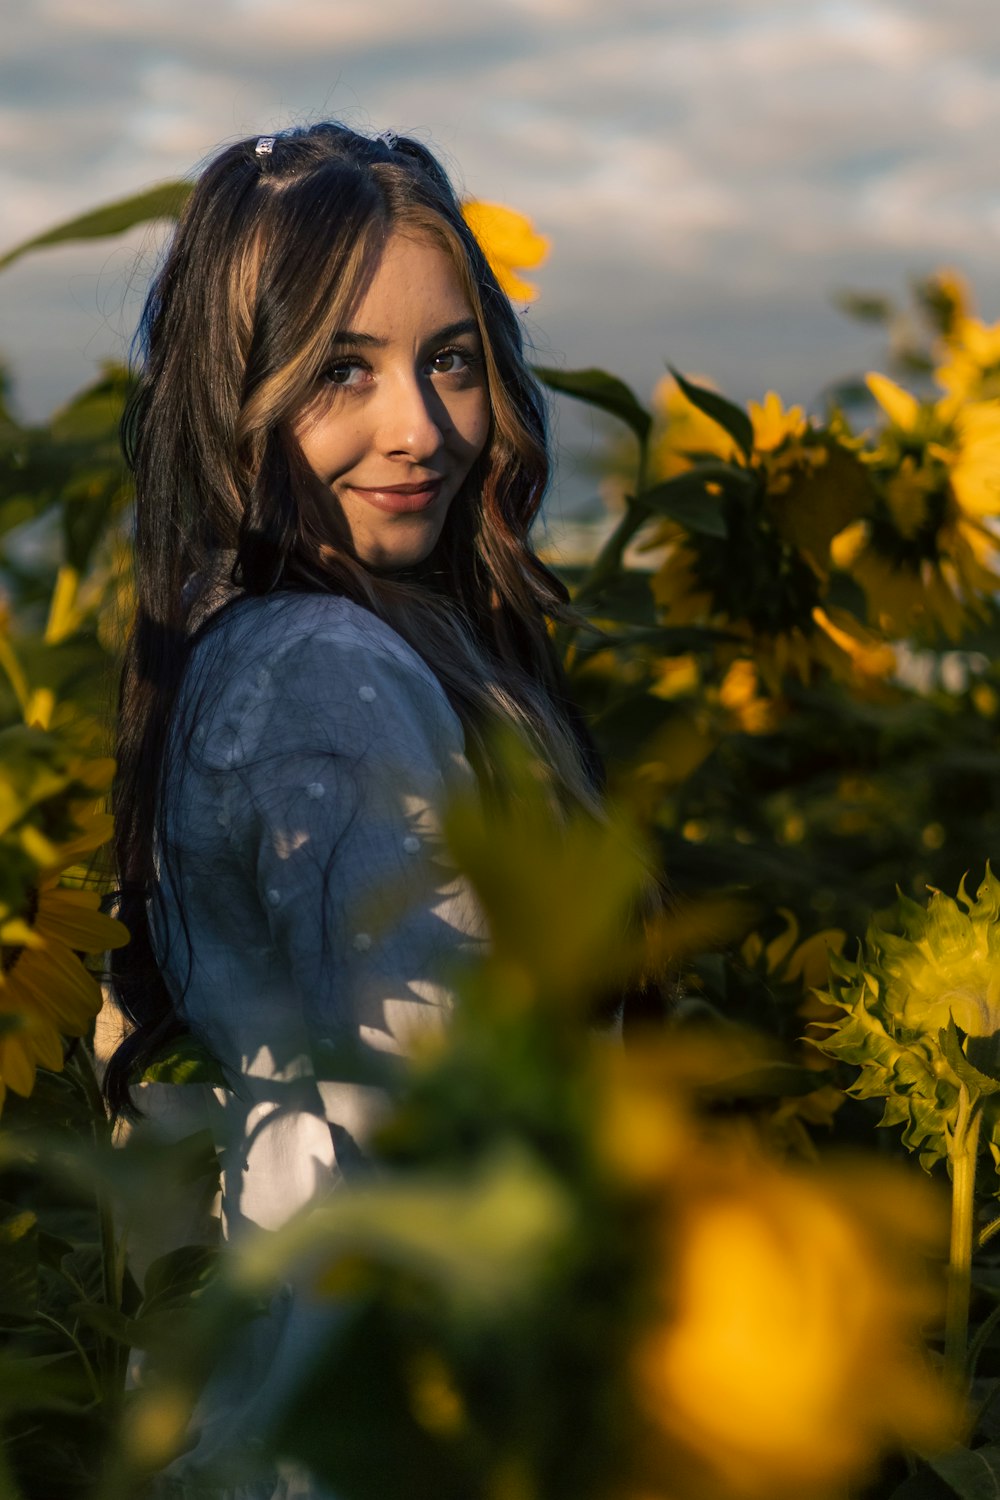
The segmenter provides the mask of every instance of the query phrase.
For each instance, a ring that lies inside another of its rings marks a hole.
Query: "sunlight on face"
[[[309,465],[328,490],[336,535],[363,562],[382,568],[405,567],[425,560],[437,542],[451,504],[486,443],[490,424],[490,405],[478,326],[450,254],[431,238],[397,232],[390,238],[369,286],[352,318],[353,328],[338,333],[319,389],[293,420],[293,430]]]

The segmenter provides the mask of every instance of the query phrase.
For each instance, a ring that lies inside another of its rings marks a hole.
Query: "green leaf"
[[[956,1492],[928,1467],[922,1466],[917,1472],[892,1491],[889,1500],[955,1500]]]
[[[534,367],[534,374],[550,389],[575,398],[617,417],[632,429],[644,445],[647,441],[652,421],[650,414],[641,404],[628,386],[617,377],[597,368],[574,371],[566,371],[542,367]]]
[[[746,492],[754,484],[744,472],[730,465],[719,464],[702,466],[673,477],[646,491],[639,497],[642,504],[657,514],[667,516],[692,533],[723,539],[728,535],[720,495],[709,490],[709,484]]]
[[[752,454],[754,441],[753,426],[749,416],[740,408],[716,392],[690,382],[669,364],[668,369],[689,402],[723,428],[749,460]]]
[[[585,606],[585,614],[604,620],[653,627],[656,622],[656,606],[650,585],[651,574],[636,569],[626,569],[612,574]]]
[[[935,1474],[946,1482],[952,1494],[962,1500],[1000,1500],[1000,1445],[990,1444],[973,1450],[956,1449],[930,1460],[930,1466]]]
[[[95,1331],[125,1347],[146,1348],[146,1331],[139,1320],[127,1317],[117,1309],[102,1302],[85,1300],[71,1304],[68,1310],[71,1316]]]
[[[974,1099],[980,1096],[987,1096],[1000,1092],[1000,1082],[984,1073],[970,1062],[963,1049],[963,1041],[965,1037],[952,1018],[947,1027],[939,1029],[938,1036],[942,1054],[951,1067],[957,1078],[969,1088]]]
[[[163,1083],[179,1085],[196,1084],[208,1084],[212,1086],[229,1087],[228,1081],[222,1067],[206,1047],[191,1035],[171,1039],[147,1067],[138,1082],[145,1083]]]
[[[137,1316],[145,1318],[184,1306],[214,1278],[219,1262],[219,1249],[213,1245],[193,1244],[180,1247],[155,1260],[149,1267],[144,1280],[142,1301]]]
[[[273,1233],[246,1241],[235,1267],[234,1286],[250,1293],[288,1276],[300,1264],[310,1264],[318,1285],[322,1286],[321,1262],[333,1269],[341,1256],[361,1256],[380,1266],[399,1268],[446,1292],[450,1300],[482,1308],[532,1295],[533,1283],[544,1272],[556,1247],[565,1244],[573,1226],[572,1206],[561,1184],[527,1152],[511,1147],[496,1152],[470,1176],[429,1171],[419,1176],[360,1181],[348,1192],[337,1193]]]
[[[67,1376],[63,1354],[51,1354],[32,1356],[0,1350],[0,1415],[5,1417],[14,1412],[28,1410],[57,1410],[74,1414],[80,1409],[73,1397],[79,1394],[80,1388],[79,1378]]]
[[[895,316],[895,308],[891,300],[879,294],[862,293],[848,290],[834,293],[832,299],[833,305],[840,311],[858,321],[885,325]]]
[[[177,219],[194,185],[185,181],[169,181],[123,200],[119,200],[65,222],[15,247],[0,258],[0,270],[12,264],[31,250],[86,239],[103,238],[120,234],[138,224],[158,219]]]

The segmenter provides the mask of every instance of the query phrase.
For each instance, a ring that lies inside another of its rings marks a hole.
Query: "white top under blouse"
[[[280,594],[234,602],[209,624],[192,652],[174,717],[158,856],[158,891],[149,911],[158,960],[183,1016],[233,1079],[234,1090],[204,1090],[221,1165],[223,1232],[232,1239],[254,1225],[272,1229],[358,1167],[383,1100],[372,1086],[318,1081],[312,1067],[317,1042],[347,1040],[364,1051],[407,1053],[417,1033],[439,1027],[450,1005],[449,966],[484,944],[483,919],[470,890],[449,861],[440,838],[441,812],[450,790],[474,783],[460,723],[430,669],[396,633],[358,604],[326,594]],[[321,1491],[291,1471],[221,1491],[211,1478],[215,1465],[246,1446],[277,1409],[312,1340],[322,1336],[323,1315],[288,1298],[248,1329],[246,1343],[213,1380],[198,1413],[200,1440],[161,1480],[156,1496],[234,1500],[321,1500]]]

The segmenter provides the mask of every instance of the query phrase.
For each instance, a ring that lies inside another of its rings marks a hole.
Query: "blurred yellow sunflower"
[[[964,315],[956,319],[953,327],[943,342],[943,361],[935,371],[935,379],[951,396],[964,400],[986,400],[1000,397],[1000,322],[987,325],[980,318]]]
[[[734,1141],[728,1152],[694,1149],[680,1166],[673,1204],[663,1223],[663,1318],[652,1320],[634,1358],[638,1394],[651,1425],[650,1461],[662,1465],[662,1479],[649,1485],[650,1493],[715,1500],[837,1500],[884,1452],[902,1442],[925,1452],[948,1446],[957,1438],[962,1414],[916,1353],[921,1322],[939,1309],[939,1298],[916,1248],[937,1249],[944,1232],[943,1204],[919,1182],[861,1163],[837,1175],[786,1171]]]
[[[125,925],[99,911],[100,898],[94,890],[63,887],[60,883],[66,871],[107,842],[112,830],[111,816],[95,813],[81,822],[79,836],[51,851],[22,912],[0,923],[0,1108],[8,1088],[25,1097],[33,1090],[37,1065],[59,1071],[64,1063],[61,1037],[85,1035],[101,1004],[101,987],[77,956],[121,947],[129,940]]]
[[[462,203],[463,216],[483,251],[502,289],[510,299],[521,302],[532,301],[537,295],[537,286],[520,278],[518,271],[524,268],[535,268],[543,262],[550,248],[550,240],[537,232],[529,219],[517,211],[503,205],[475,200],[467,200]]]
[[[873,480],[875,499],[871,514],[850,523],[832,542],[831,553],[838,566],[854,575],[866,594],[869,622],[896,639],[921,631],[942,631],[951,640],[957,640],[968,625],[985,615],[988,600],[1000,587],[998,537],[986,522],[1000,515],[1000,402],[964,402],[952,396],[925,403],[881,375],[871,373],[866,381],[888,420],[876,447],[864,456]]]

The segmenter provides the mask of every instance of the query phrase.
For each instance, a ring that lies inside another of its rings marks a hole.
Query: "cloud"
[[[536,317],[554,357],[609,364],[643,387],[655,380],[668,344],[739,393],[759,393],[763,371],[793,397],[842,372],[852,336],[826,307],[829,288],[858,281],[890,288],[944,256],[976,274],[986,307],[1000,300],[997,242],[1000,208],[993,144],[1000,128],[1000,7],[987,0],[711,0],[631,0],[614,10],[603,0],[425,0],[418,10],[405,0],[173,0],[36,0],[6,16],[0,83],[0,193],[5,204],[4,239],[12,242],[87,206],[194,167],[219,142],[333,114],[363,128],[411,130],[441,150],[467,191],[523,207],[554,240]],[[107,248],[55,254],[0,280],[2,342],[22,377],[22,398],[41,406],[100,349],[114,281]],[[48,364],[27,333],[34,305],[38,327],[62,304],[66,339],[84,353]]]

